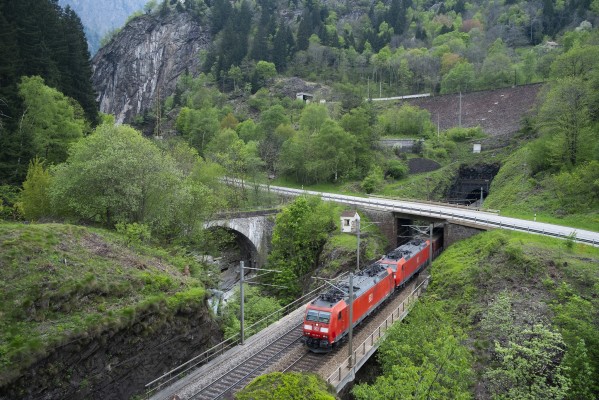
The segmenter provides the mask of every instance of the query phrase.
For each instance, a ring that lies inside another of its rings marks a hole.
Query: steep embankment
[[[0,399],[29,398],[54,398],[123,399],[142,391],[144,384],[209,346],[219,333],[205,304],[205,289],[195,275],[199,275],[200,267],[192,259],[143,246],[127,247],[124,239],[110,232],[59,224],[28,225],[0,223],[0,368]]]
[[[531,144],[521,148],[505,159],[502,166],[492,182],[489,196],[485,200],[485,207],[493,209],[500,209],[502,214],[527,219],[533,219],[535,215],[539,221],[577,227],[595,231],[599,231],[599,166],[596,161],[579,166],[573,170],[553,173],[544,173],[533,175],[531,171]]]
[[[431,284],[426,294],[402,324],[395,325],[378,352],[383,374],[371,385],[360,385],[353,390],[358,399],[417,397],[446,398],[596,398],[599,379],[599,302],[599,250],[588,246],[521,233],[496,230],[484,233],[452,245],[433,263]]]
[[[97,93],[101,112],[115,115],[117,123],[130,122],[133,117],[151,109],[157,99],[163,99],[174,92],[178,77],[185,73],[195,74],[199,71],[200,60],[198,56],[199,51],[208,47],[213,39],[207,27],[202,25],[189,13],[173,13],[163,18],[157,16],[145,15],[134,18],[115,36],[111,42],[99,50],[93,59],[93,86]]]

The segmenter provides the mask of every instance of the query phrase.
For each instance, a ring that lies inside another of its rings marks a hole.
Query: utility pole
[[[382,98],[382,80],[380,80],[379,83],[379,98]]]
[[[353,365],[353,273],[350,272],[349,277],[349,305],[348,303],[349,309],[349,351],[348,349],[349,355],[349,367],[351,368]]]
[[[359,271],[360,267],[360,218],[356,219],[357,233],[357,259],[356,270]]]
[[[244,261],[240,261],[240,300],[241,298],[240,305],[241,321],[240,336],[240,344],[243,345],[244,343],[244,285],[243,287],[244,281]]]
[[[483,201],[483,187],[481,187],[480,199],[480,203],[479,207],[482,207]]]

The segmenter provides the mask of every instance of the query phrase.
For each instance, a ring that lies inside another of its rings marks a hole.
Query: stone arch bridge
[[[214,219],[205,223],[204,227],[208,229],[221,228],[225,229],[233,234],[237,243],[243,254],[243,258],[247,266],[261,266],[265,264],[270,247],[275,220],[275,215],[281,210],[275,209],[257,211],[224,213],[216,215]]]

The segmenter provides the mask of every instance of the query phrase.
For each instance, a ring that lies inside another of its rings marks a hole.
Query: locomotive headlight
[[[313,330],[313,329],[312,325],[305,324],[304,327],[305,330]]]
[[[322,332],[320,333],[328,333],[329,329],[325,327],[321,327],[320,331]]]

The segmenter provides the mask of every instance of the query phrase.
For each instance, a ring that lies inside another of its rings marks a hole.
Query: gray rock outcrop
[[[185,13],[174,13],[160,18],[148,15],[138,17],[129,22],[115,38],[95,55],[92,61],[93,69],[92,83],[98,95],[98,101],[102,112],[115,115],[116,123],[126,123],[131,121],[133,117],[149,109],[154,105],[157,98],[163,99],[174,92],[178,77],[186,72],[196,75],[200,66],[199,51],[207,48],[212,39],[207,27],[200,24],[198,20]]]

